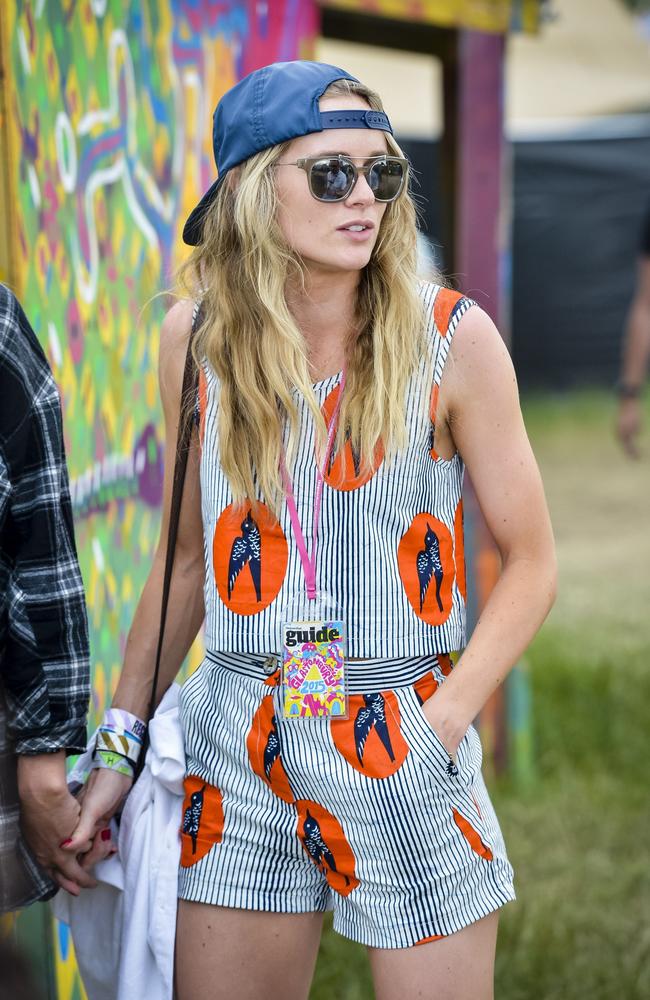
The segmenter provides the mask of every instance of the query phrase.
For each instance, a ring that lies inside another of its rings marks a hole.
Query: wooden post
[[[454,272],[459,288],[477,300],[497,325],[507,344],[510,340],[509,305],[510,296],[509,277],[511,192],[509,162],[503,135],[503,116],[505,36],[471,31],[459,31],[456,70],[457,101],[457,172]],[[507,764],[518,780],[527,780],[533,771],[530,735],[530,706],[526,675],[516,666],[505,686],[498,690],[482,710],[480,722],[488,767],[502,772]],[[475,578],[474,598],[470,610],[470,627],[475,622],[499,576],[500,556],[480,511],[470,482],[466,504]]]

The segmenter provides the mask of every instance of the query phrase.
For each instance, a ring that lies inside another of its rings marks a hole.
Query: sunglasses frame
[[[383,204],[387,204],[397,200],[403,192],[407,182],[409,170],[409,164],[406,158],[385,154],[378,155],[367,159],[362,167],[357,167],[350,156],[346,154],[332,154],[301,158],[296,161],[277,163],[276,166],[296,166],[306,172],[310,193],[315,200],[330,204],[344,201],[349,197],[357,182],[360,174],[364,175],[367,181],[369,172],[377,162],[396,162],[402,165],[403,171],[400,188],[394,196],[388,199],[377,198],[375,193],[375,200]],[[344,161],[353,169],[353,180],[348,190],[338,198],[326,198],[318,196],[313,190],[311,172],[314,165],[320,162],[337,159]]]

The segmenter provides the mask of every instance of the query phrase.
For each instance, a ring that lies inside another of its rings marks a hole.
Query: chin
[[[344,254],[339,253],[330,255],[316,257],[302,256],[307,267],[317,270],[325,271],[332,274],[337,273],[346,273],[363,270],[371,260],[373,248],[359,248],[358,252],[348,252]]]

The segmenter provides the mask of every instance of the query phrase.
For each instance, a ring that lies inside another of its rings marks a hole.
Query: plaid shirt
[[[16,845],[18,804],[12,770],[13,754],[41,754],[65,749],[70,754],[84,751],[86,744],[86,718],[89,696],[89,645],[83,586],[76,554],[58,390],[39,343],[15,297],[0,284],[0,676],[5,696],[0,698],[0,910],[3,906],[4,862],[11,851],[25,853],[21,845]],[[44,877],[33,898],[52,887]]]

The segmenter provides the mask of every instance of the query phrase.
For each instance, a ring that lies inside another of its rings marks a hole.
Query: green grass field
[[[645,454],[637,464],[624,457],[613,439],[614,404],[606,393],[586,392],[568,396],[524,399],[526,421],[544,479],[556,535],[560,569],[560,590],[555,608],[527,654],[526,665],[532,689],[535,780],[528,788],[518,788],[506,777],[491,789],[515,871],[518,901],[504,909],[497,948],[496,1000],[646,1000],[650,995],[650,724],[650,433],[646,433]],[[311,1000],[370,1000],[373,994],[365,950],[325,930]]]

